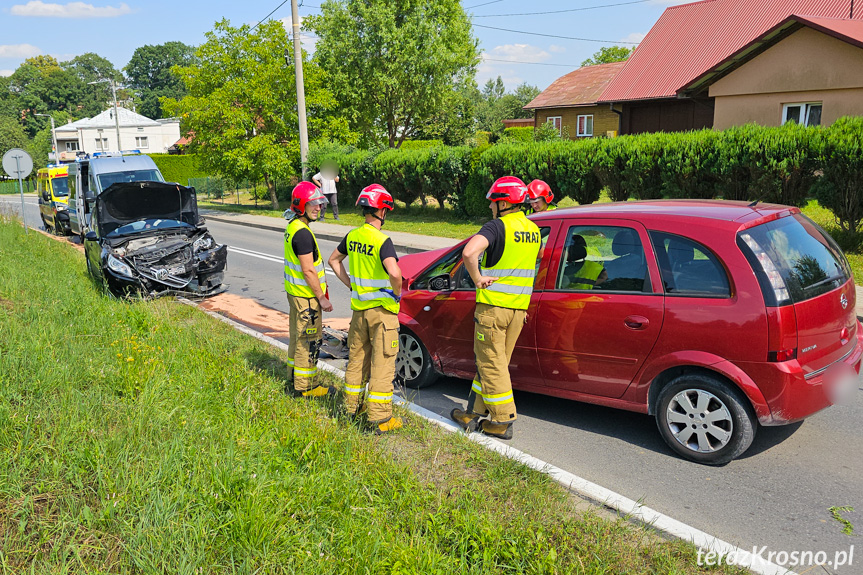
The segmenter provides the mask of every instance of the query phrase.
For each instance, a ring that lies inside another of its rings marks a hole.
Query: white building
[[[97,152],[125,150],[139,150],[143,153],[167,153],[169,148],[180,139],[180,128],[178,118],[153,120],[121,107],[118,110],[120,142],[118,146],[113,107],[91,118],[86,118],[57,127],[55,133],[61,160],[72,160],[79,151],[91,154]]]

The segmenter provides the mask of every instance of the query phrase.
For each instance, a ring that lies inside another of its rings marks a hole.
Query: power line
[[[566,64],[547,63],[519,61],[499,59],[489,58],[482,58],[483,61],[503,62],[507,63],[536,65],[553,66],[566,67],[572,69],[580,67],[577,66]]]
[[[495,17],[524,16],[557,14],[582,11],[605,8],[644,3],[652,1],[653,0],[634,0],[630,1],[612,4],[601,5],[577,8],[553,11],[522,13],[494,14],[484,15],[473,15],[472,18]]]
[[[480,4],[464,8],[467,10],[487,5],[500,2],[503,0],[494,0]]]
[[[289,1],[285,0],[282,2],[266,16],[253,26],[250,31],[254,31],[260,24],[266,20],[280,8]]]
[[[617,41],[607,40],[593,39],[574,37],[548,34],[509,29],[504,28],[473,24],[474,27],[510,32],[514,33],[562,39],[612,44],[623,44],[638,45],[638,42]]]

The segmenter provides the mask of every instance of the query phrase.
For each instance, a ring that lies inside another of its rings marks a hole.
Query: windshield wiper
[[[808,290],[840,280],[844,280],[844,275],[839,275],[833,276],[820,281],[808,286],[804,287],[804,290]]]

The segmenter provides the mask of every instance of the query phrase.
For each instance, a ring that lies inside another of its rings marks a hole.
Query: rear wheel
[[[748,449],[754,439],[757,423],[754,413],[742,393],[727,383],[717,378],[701,374],[687,374],[674,379],[660,392],[656,408],[656,417],[659,430],[667,444],[677,453],[687,459],[709,465],[721,465],[730,462]]]
[[[418,337],[406,328],[402,326],[399,336],[399,350],[396,360],[396,372],[398,377],[402,379],[407,387],[417,389],[427,387],[433,384],[438,376],[434,369],[429,353]]]

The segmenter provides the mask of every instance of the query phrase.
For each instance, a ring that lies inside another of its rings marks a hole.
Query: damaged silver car
[[[227,246],[218,244],[207,230],[199,216],[195,190],[175,183],[146,181],[115,183],[97,196],[91,219],[91,229],[85,236],[84,247],[88,271],[96,280],[104,283],[110,292],[118,296],[137,295],[148,297],[180,292],[186,295],[206,296],[221,293],[227,254]]]

